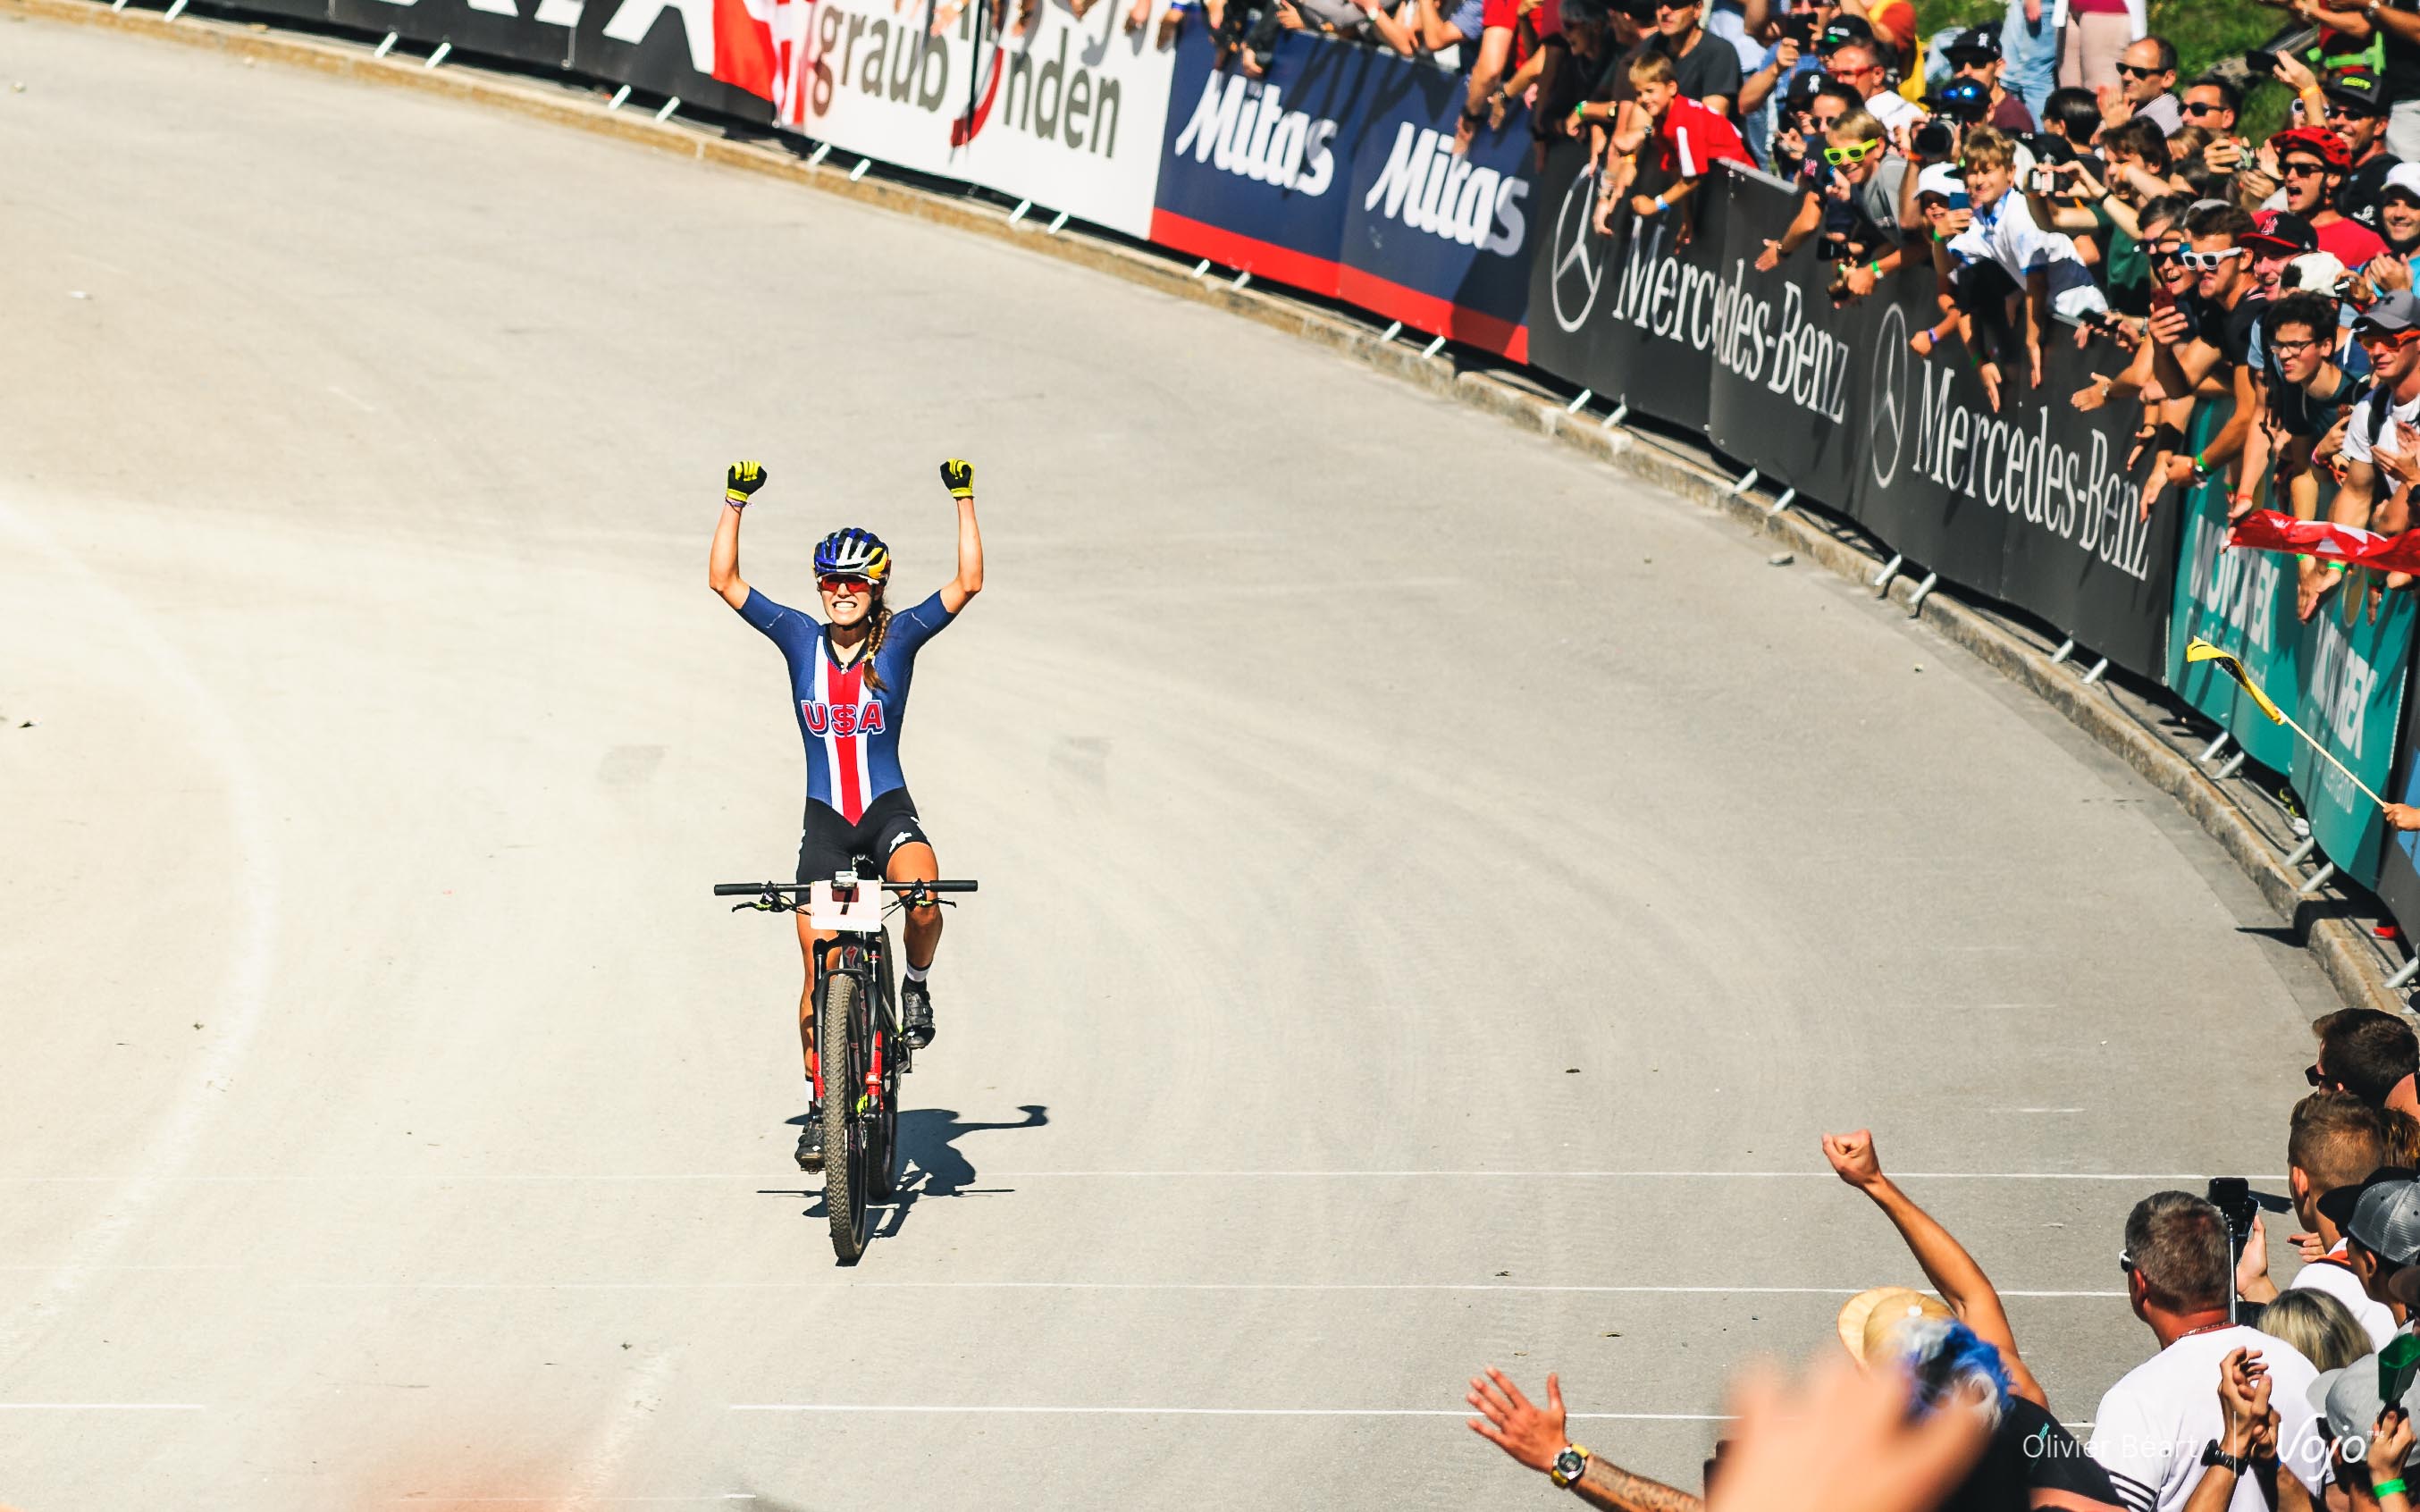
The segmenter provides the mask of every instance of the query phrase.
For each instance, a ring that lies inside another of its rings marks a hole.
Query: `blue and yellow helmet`
[[[887,580],[892,563],[886,546],[876,535],[861,528],[850,527],[833,532],[817,544],[814,558],[816,576],[860,578],[877,584]]]

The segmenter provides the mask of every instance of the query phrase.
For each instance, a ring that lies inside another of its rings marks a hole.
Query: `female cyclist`
[[[892,563],[882,541],[860,527],[837,530],[818,543],[814,563],[826,620],[822,625],[753,591],[737,570],[740,515],[768,474],[753,461],[736,462],[726,472],[726,502],[711,545],[708,579],[715,592],[783,652],[806,753],[808,787],[796,881],[829,880],[860,854],[878,857],[890,881],[936,880],[940,873],[903,777],[898,751],[915,659],[923,644],[949,624],[983,587],[984,564],[970,464],[954,458],[939,467],[943,483],[957,502],[957,576],[923,602],[895,613],[885,601]],[[934,1040],[934,1018],[927,977],[942,928],[937,904],[909,909],[905,933],[907,969],[901,989],[903,1035],[918,1049]],[[799,1008],[800,1042],[807,1071],[810,1111],[796,1154],[802,1170],[821,1168],[821,1120],[814,1101],[814,991],[816,948],[833,937],[814,933],[803,911],[796,916],[807,979]]]

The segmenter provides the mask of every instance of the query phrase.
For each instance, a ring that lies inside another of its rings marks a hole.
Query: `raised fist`
[[[726,501],[735,507],[745,507],[751,498],[766,482],[768,474],[762,465],[752,460],[745,460],[732,463],[726,471]]]
[[[972,497],[974,470],[971,464],[962,459],[951,458],[939,464],[940,478],[954,498],[967,500]]]

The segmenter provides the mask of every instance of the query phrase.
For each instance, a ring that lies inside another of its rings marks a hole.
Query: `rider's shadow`
[[[892,1204],[888,1221],[878,1232],[885,1236],[897,1234],[913,1207],[925,1197],[946,1197],[1007,1188],[985,1189],[974,1186],[977,1170],[957,1148],[957,1140],[970,1133],[1038,1128],[1049,1122],[1045,1105],[1021,1104],[1022,1119],[998,1122],[964,1122],[954,1109],[901,1109],[898,1134],[904,1166],[900,1187]]]
[[[975,1187],[976,1169],[955,1146],[961,1136],[977,1132],[1038,1128],[1049,1122],[1046,1105],[1023,1104],[1019,1120],[990,1122],[964,1122],[954,1109],[902,1109],[899,1115],[898,1136],[903,1166],[899,1189],[889,1204],[868,1204],[877,1211],[888,1209],[888,1219],[875,1229],[874,1238],[896,1235],[913,1206],[927,1196],[943,1197],[1009,1189]],[[799,1193],[814,1199],[806,1215],[825,1216],[821,1192]],[[789,1120],[793,1125],[803,1123],[803,1117]]]

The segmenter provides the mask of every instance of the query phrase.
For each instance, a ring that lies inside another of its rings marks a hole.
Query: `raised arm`
[[[2046,1393],[2022,1361],[1999,1297],[1978,1264],[1949,1232],[1904,1195],[1880,1169],[1871,1133],[1861,1130],[1823,1138],[1823,1152],[1839,1178],[1869,1197],[1893,1223],[1931,1284],[1962,1324],[2000,1350],[2017,1394],[2047,1408]]]
[[[982,589],[984,582],[984,556],[973,500],[973,469],[970,463],[954,458],[939,465],[942,481],[957,503],[957,575],[939,591],[944,609],[954,617]]]
[[[744,607],[752,589],[738,572],[738,538],[741,515],[753,493],[762,486],[768,475],[761,465],[752,460],[733,463],[726,472],[726,506],[721,513],[710,549],[708,574],[709,586],[737,611]]]

